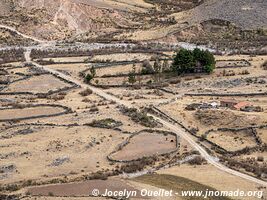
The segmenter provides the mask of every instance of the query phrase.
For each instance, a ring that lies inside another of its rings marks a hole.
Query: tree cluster
[[[175,55],[174,60],[172,66],[173,71],[177,72],[178,74],[191,73],[204,72],[208,73],[212,73],[215,68],[216,61],[215,60],[214,55],[210,52],[206,50],[206,51],[195,48],[194,50],[190,50],[182,49]]]

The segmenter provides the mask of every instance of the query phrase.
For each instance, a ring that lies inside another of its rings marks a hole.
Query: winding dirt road
[[[14,32],[19,35],[27,39],[29,39],[39,43],[43,43],[47,41],[41,40],[32,36],[27,35],[22,33],[18,31],[14,28],[9,26],[4,25],[0,25],[0,28],[6,29],[10,31]]]

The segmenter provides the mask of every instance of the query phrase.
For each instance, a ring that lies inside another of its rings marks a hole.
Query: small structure
[[[229,108],[235,110],[241,110],[246,107],[250,106],[250,103],[248,102],[244,102],[246,101],[239,102],[235,100],[231,100],[227,99],[225,100],[221,100],[220,102],[220,106],[223,107]]]
[[[248,102],[241,102],[237,103],[234,107],[234,109],[239,110],[240,110],[246,107],[246,106],[250,106],[250,103]]]
[[[234,107],[238,102],[235,100],[225,99],[220,101],[220,106],[222,107],[231,108],[229,109],[234,109]]]
[[[190,104],[185,107],[185,110],[191,111],[199,109],[217,109],[218,107],[218,103],[214,102],[210,103],[194,103]]]

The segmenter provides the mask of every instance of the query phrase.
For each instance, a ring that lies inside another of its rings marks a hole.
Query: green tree
[[[90,73],[86,75],[85,74],[84,81],[85,83],[89,83],[95,78],[96,74],[96,70],[94,66],[92,66],[89,71],[90,71]]]
[[[185,73],[189,73],[193,71],[195,65],[194,58],[192,51],[184,49],[181,49],[176,55],[174,58],[173,64],[172,66],[173,70],[179,74]]]
[[[195,48],[193,51],[182,49],[178,52],[174,58],[173,64],[172,67],[173,71],[175,71],[179,74],[186,73],[192,73],[196,71],[194,68],[199,67],[203,69],[201,71],[209,73],[212,73],[215,68],[215,66],[216,62],[213,54],[208,51],[200,50],[199,48]]]
[[[87,74],[84,78],[84,82],[86,83],[90,83],[93,78],[94,77],[90,74]]]
[[[214,66],[210,65],[206,65],[204,68],[205,72],[210,74],[211,73],[213,72],[214,68]]]

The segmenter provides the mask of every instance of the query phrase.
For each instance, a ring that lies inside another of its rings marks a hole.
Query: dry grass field
[[[37,76],[24,80],[12,83],[8,88],[3,91],[6,92],[22,92],[41,93],[46,93],[50,91],[51,89],[52,91],[57,90],[66,87],[70,87],[71,85],[60,80],[51,75],[40,75],[42,76]]]
[[[176,140],[175,136],[169,135],[166,136],[162,134],[142,132],[136,136],[130,139],[128,144],[120,150],[112,155],[111,155],[113,159],[118,160],[125,160],[123,161],[131,160],[135,160],[140,158],[145,157],[153,156],[158,154],[158,155],[170,152],[176,149]]]

